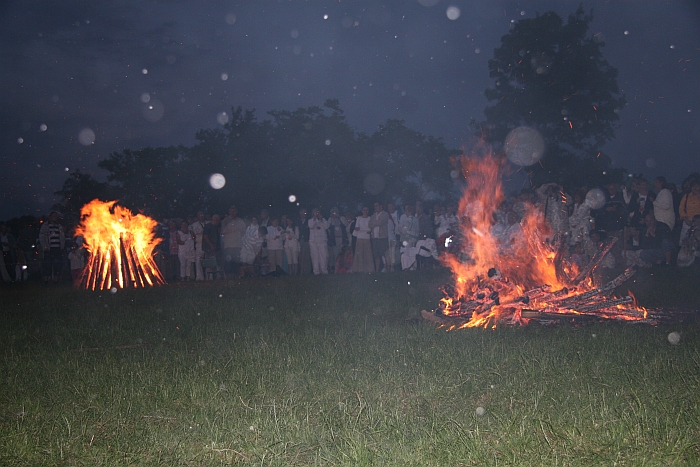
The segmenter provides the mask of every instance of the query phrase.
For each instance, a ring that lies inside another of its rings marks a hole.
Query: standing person
[[[75,247],[69,252],[68,257],[70,264],[72,282],[76,286],[80,286],[83,275],[83,271],[86,263],[85,259],[85,250],[82,236],[75,237]]]
[[[654,182],[654,187],[657,193],[656,197],[653,202],[653,212],[657,221],[667,224],[672,232],[675,226],[676,218],[674,207],[673,195],[669,189],[665,177],[659,175]]]
[[[411,247],[415,246],[419,232],[419,227],[418,222],[414,216],[414,205],[406,204],[404,208],[404,213],[400,218],[398,231],[400,238],[401,247]]]
[[[388,254],[388,270],[393,271],[397,261],[398,255],[398,244],[397,237],[399,220],[399,216],[394,203],[388,203],[387,208],[387,213],[389,214],[387,227],[388,233],[388,241],[389,245]]]
[[[194,253],[195,263],[196,281],[204,281],[204,275],[201,264],[201,260],[204,258],[203,241],[205,222],[205,212],[199,211],[196,216],[196,220],[189,226],[190,231],[194,239],[195,248]]]
[[[240,261],[240,254],[243,241],[243,237],[246,231],[246,226],[244,221],[238,217],[238,208],[234,205],[229,208],[229,214],[223,220],[221,224],[222,246],[224,265],[226,273],[233,273],[236,266]]]
[[[310,235],[310,231],[308,221],[308,212],[306,208],[301,208],[299,214],[299,220],[298,224],[299,232],[299,243],[300,247],[299,254],[299,267],[297,273],[300,275],[306,275],[311,274],[312,270],[311,261],[310,245],[309,241]]]
[[[65,234],[63,226],[58,221],[58,212],[52,211],[49,215],[48,220],[42,224],[39,235],[40,243],[44,254],[43,267],[43,279],[46,284],[50,281],[57,282],[64,268],[63,253],[65,246]]]
[[[179,247],[178,256],[180,264],[180,280],[184,281],[189,279],[191,275],[191,267],[190,265],[194,263],[194,253],[195,249],[193,236],[190,231],[187,221],[182,221],[180,230],[177,233],[177,240]]]
[[[179,277],[180,264],[179,266],[179,245],[177,239],[179,228],[174,218],[169,221],[168,243],[169,241],[169,261],[165,264],[169,265],[166,268],[166,277],[170,280],[177,280]]]
[[[294,225],[294,220],[288,217],[286,220],[286,227],[283,233],[284,239],[284,248],[290,275],[296,275],[298,263],[300,246],[299,241],[299,228]]]
[[[362,214],[356,220],[353,236],[356,237],[356,245],[355,252],[353,256],[353,272],[374,272],[374,263],[372,254],[371,235],[369,208],[365,206],[361,210]]]
[[[653,212],[654,193],[649,190],[649,185],[648,181],[644,179],[639,179],[637,186],[637,191],[632,194],[628,207],[630,214],[630,224],[634,229],[639,230],[645,228],[645,218],[648,213]]]
[[[265,238],[267,245],[267,256],[269,264],[269,272],[273,272],[277,271],[277,268],[283,268],[283,258],[284,252],[283,241],[283,230],[279,225],[279,221],[276,217],[270,220],[270,224],[267,228],[267,233]]]
[[[263,242],[267,234],[267,227],[257,225],[257,219],[254,218],[255,222],[248,227],[244,236],[243,243],[240,255],[240,278],[246,277],[246,270],[249,270],[251,276],[258,276],[260,264],[261,261],[260,256]]]
[[[15,257],[16,241],[13,235],[9,231],[6,224],[0,224],[0,240],[2,247],[3,260],[0,268],[3,281],[8,282],[12,281],[11,273],[12,275],[15,271]]]
[[[624,231],[627,221],[629,217],[623,194],[618,191],[618,185],[615,183],[611,183],[606,186],[608,193],[608,199],[601,212],[597,215],[595,224],[597,229],[601,229],[606,232],[608,236],[617,238],[617,241],[610,251],[609,257],[614,259],[616,267],[620,267],[624,264],[622,256]]]
[[[313,268],[313,273],[316,275],[328,273],[328,245],[327,232],[328,224],[327,220],[323,218],[318,208],[314,208],[312,212],[312,218],[308,220],[309,234],[309,241],[311,260]]]
[[[690,182],[690,191],[685,194],[681,199],[679,209],[680,217],[682,224],[680,238],[680,244],[688,237],[692,227],[694,217],[700,214],[700,180],[695,179]]]
[[[423,238],[434,238],[434,227],[433,229],[434,221],[430,217],[424,210],[423,204],[420,200],[416,202],[415,216],[418,223],[418,237],[422,239]]]
[[[388,227],[390,215],[383,209],[383,205],[378,202],[374,202],[374,212],[370,219],[369,226],[372,232],[372,251],[374,259],[374,268],[375,272],[381,272],[382,268],[382,259],[384,259],[385,268],[388,272],[390,262],[388,252],[389,248]]]
[[[329,258],[329,267],[335,268],[336,258],[340,252],[342,245],[347,244],[347,239],[346,228],[341,218],[337,207],[333,207],[330,212],[330,216],[328,220],[329,225],[328,232]]]
[[[221,218],[218,214],[214,214],[209,222],[204,225],[203,240],[203,250],[206,258],[209,259],[213,258],[216,259],[218,268],[223,268],[223,259],[221,253]],[[208,276],[207,271],[205,271],[205,277]],[[212,271],[212,276],[214,275],[214,271]]]

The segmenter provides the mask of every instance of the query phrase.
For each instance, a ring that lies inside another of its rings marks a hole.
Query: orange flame
[[[553,233],[540,210],[531,205],[526,205],[526,212],[519,225],[521,232],[513,237],[509,245],[503,245],[491,232],[495,222],[494,215],[504,200],[501,181],[504,159],[495,156],[489,152],[480,156],[462,157],[459,162],[467,184],[458,207],[462,240],[458,254],[444,254],[441,260],[452,269],[454,280],[454,294],[441,299],[442,313],[447,316],[470,316],[468,321],[458,327],[495,327],[498,322],[513,324],[526,324],[530,318],[522,317],[524,308],[536,314],[538,310],[552,314],[580,315],[578,311],[565,299],[595,289],[593,282],[590,278],[573,285],[572,280],[578,273],[577,268],[561,257],[548,240]],[[629,310],[631,306],[613,305],[599,311],[598,316],[622,319],[641,319],[646,318],[646,312],[634,303],[631,310],[640,312],[638,318],[614,310]],[[499,272],[501,277],[489,277],[489,270]],[[466,302],[467,308],[461,308]]]
[[[124,288],[129,286],[138,287],[152,286],[166,283],[153,258],[153,251],[160,241],[154,234],[157,223],[153,219],[140,214],[134,215],[126,208],[116,205],[116,201],[103,202],[96,199],[81,208],[81,222],[76,229],[75,236],[83,235],[85,248],[90,254],[83,277],[87,289],[98,289],[107,290],[113,287]]]

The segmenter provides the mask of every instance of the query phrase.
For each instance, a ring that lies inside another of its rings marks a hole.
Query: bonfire
[[[81,221],[74,235],[83,237],[85,246],[90,256],[83,274],[83,282],[86,288],[94,290],[110,290],[114,288],[139,287],[151,286],[166,283],[153,258],[153,251],[160,241],[153,233],[158,223],[150,218],[141,214],[133,215],[131,211],[111,201],[105,202],[95,199],[81,208]]]
[[[469,327],[495,327],[500,323],[515,325],[527,324],[530,320],[551,321],[572,317],[592,317],[647,322],[653,322],[647,309],[638,306],[632,294],[616,297],[611,294],[636,272],[631,267],[607,284],[595,284],[594,273],[617,239],[613,238],[602,244],[594,257],[581,270],[567,260],[568,238],[554,236],[541,211],[534,206],[526,206],[526,212],[520,223],[522,233],[508,245],[502,245],[492,234],[494,215],[504,199],[501,180],[503,160],[489,154],[481,157],[466,157],[461,160],[462,172],[466,180],[466,187],[460,202],[458,212],[461,230],[457,251],[447,252],[440,258],[452,271],[455,284],[444,287],[444,296],[437,311],[423,311],[424,318],[446,325],[451,329]]]

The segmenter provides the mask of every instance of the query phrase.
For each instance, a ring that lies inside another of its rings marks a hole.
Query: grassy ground
[[[0,290],[0,465],[116,466],[121,465],[437,465],[581,465],[700,465],[700,323],[693,319],[651,326],[607,322],[446,332],[420,320],[419,310],[436,306],[438,287],[450,277],[441,271],[388,274],[291,278],[172,285],[146,290],[91,292],[62,287],[27,286]],[[630,285],[644,305],[691,308],[700,305],[699,272],[671,269],[640,273]],[[682,333],[681,345],[671,346],[666,337],[671,330]]]

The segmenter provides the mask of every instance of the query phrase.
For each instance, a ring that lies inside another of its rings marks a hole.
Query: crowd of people
[[[463,241],[460,232],[469,212],[458,213],[456,203],[434,203],[429,210],[422,201],[402,204],[400,213],[396,203],[376,201],[371,208],[363,205],[359,210],[348,209],[343,215],[335,206],[327,214],[318,209],[300,208],[295,214],[272,217],[266,209],[247,219],[241,218],[234,204],[225,216],[200,212],[190,218],[170,219],[160,222],[157,235],[162,238],[155,257],[166,280],[195,281],[265,275],[306,275],[384,272],[435,267],[442,252]],[[631,179],[628,184],[611,183],[597,190],[582,186],[568,194],[560,185],[550,183],[509,196],[493,215],[492,236],[505,251],[523,233],[521,222],[529,208],[537,208],[551,229],[550,240],[565,242],[570,261],[582,267],[593,257],[608,236],[618,239],[600,267],[622,268],[632,265],[689,266],[697,262],[700,245],[700,173],[693,173],[684,180],[680,190],[659,176],[652,183],[641,177]],[[52,212],[41,224],[37,238],[29,242],[16,240],[6,224],[0,224],[3,253],[1,272],[4,282],[28,280],[32,254],[39,256],[42,280],[49,283],[70,275],[76,283],[80,281],[87,253],[80,239],[68,236],[57,212]],[[30,242],[40,246],[33,252],[26,247]]]

